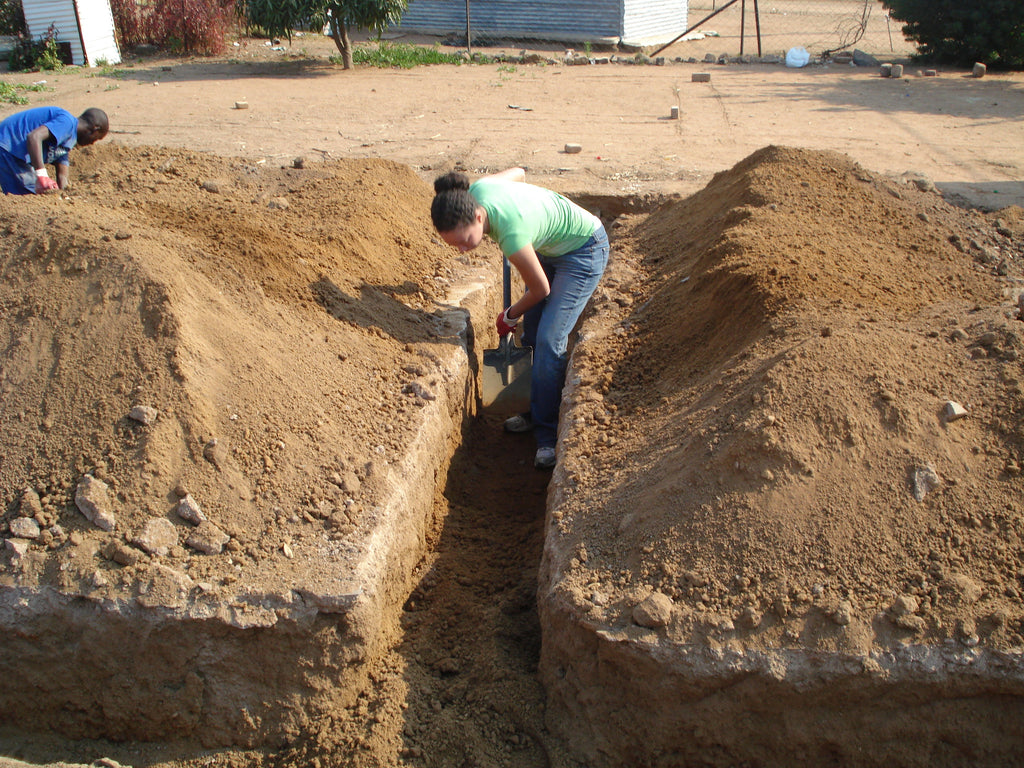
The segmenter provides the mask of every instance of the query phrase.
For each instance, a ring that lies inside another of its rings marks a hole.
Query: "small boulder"
[[[666,595],[659,592],[654,592],[634,607],[632,614],[633,621],[640,626],[648,628],[656,628],[665,627],[670,621],[673,608],[673,601]]]
[[[166,556],[172,548],[178,544],[178,535],[175,526],[165,518],[152,518],[146,522],[142,529],[132,538],[131,542],[149,554],[157,556]]]
[[[966,417],[968,413],[964,406],[955,401],[948,401],[944,404],[943,411],[943,417],[948,423]]]
[[[216,438],[211,438],[205,445],[203,451],[203,457],[218,469],[222,469],[226,459],[226,447],[221,441]]]
[[[111,507],[107,484],[91,475],[86,473],[80,480],[76,488],[75,499],[76,506],[89,521],[104,531],[110,531],[114,529],[116,522]]]
[[[184,497],[180,499],[178,504],[175,509],[178,515],[183,519],[195,525],[199,525],[208,520],[197,501],[191,495],[186,493]]]
[[[852,60],[853,64],[859,67],[871,67],[880,65],[877,58],[859,49],[855,49],[852,55]]]
[[[928,494],[940,487],[940,479],[935,469],[930,465],[919,466],[914,468],[911,475],[911,491],[916,501],[921,502]]]
[[[218,554],[222,552],[224,547],[230,540],[230,536],[209,521],[203,521],[195,530],[191,532],[186,540],[187,546],[205,554]]]
[[[7,551],[12,552],[12,557],[16,559],[24,557],[27,553],[29,549],[30,544],[29,540],[17,538],[9,538],[4,540],[4,545]]]
[[[138,405],[132,408],[128,415],[130,419],[147,426],[151,425],[158,417],[158,410],[150,406]]]
[[[39,524],[34,518],[26,517],[18,517],[10,521],[9,528],[10,534],[14,537],[22,539],[35,540],[40,537],[41,531]]]
[[[890,612],[895,616],[902,616],[916,614],[919,609],[919,601],[914,595],[906,594],[902,594],[896,598],[890,607]]]

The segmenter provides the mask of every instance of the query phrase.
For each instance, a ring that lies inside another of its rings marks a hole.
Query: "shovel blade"
[[[481,405],[486,408],[517,413],[529,410],[530,396],[530,384],[532,365],[532,348],[516,346],[509,336],[501,340],[498,348],[484,351],[481,375]]]

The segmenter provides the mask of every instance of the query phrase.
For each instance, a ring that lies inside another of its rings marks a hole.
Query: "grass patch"
[[[123,79],[127,77],[129,73],[126,69],[120,68],[110,64],[105,61],[101,60],[97,64],[96,71],[90,73],[89,77],[104,77],[116,79]]]
[[[0,80],[0,102],[21,105],[28,104],[28,98],[23,94],[26,92],[41,92],[47,90],[46,86],[42,85],[30,85],[10,84]]]
[[[459,54],[441,52],[438,46],[428,47],[382,41],[375,46],[357,46],[353,51],[353,63],[385,68],[395,67],[408,69],[423,65],[446,64],[461,64],[465,61]],[[332,63],[340,63],[340,57],[331,57]]]

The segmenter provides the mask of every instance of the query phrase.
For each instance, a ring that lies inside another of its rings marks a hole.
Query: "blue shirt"
[[[26,143],[27,135],[44,124],[53,136],[43,142],[43,164],[69,164],[68,154],[77,142],[78,118],[67,111],[58,107],[46,106],[30,109],[10,115],[0,123],[0,148],[26,163],[31,163]]]

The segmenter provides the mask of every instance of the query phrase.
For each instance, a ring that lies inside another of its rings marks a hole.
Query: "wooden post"
[[[759,17],[758,0],[753,0],[754,13],[758,52],[758,56],[762,57],[762,44]]]
[[[740,42],[739,55],[742,56],[744,52],[745,28],[745,16],[746,0],[741,0],[741,19]]]

